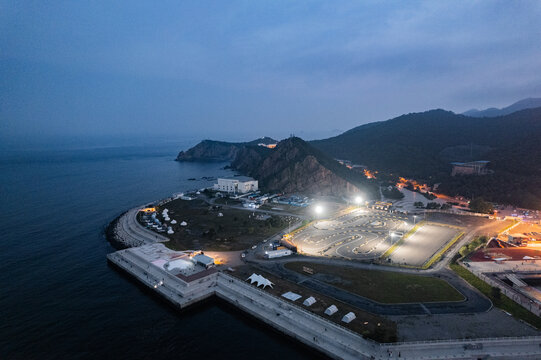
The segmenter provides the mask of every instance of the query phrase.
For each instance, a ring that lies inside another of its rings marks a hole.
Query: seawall
[[[335,359],[387,359],[392,358],[411,359],[476,359],[481,358],[508,359],[541,359],[541,337],[453,340],[382,344],[363,338],[362,336],[309,311],[300,306],[259,289],[223,272],[216,272],[193,281],[187,282],[150,263],[138,254],[139,249],[126,249],[107,255],[108,261],[134,277],[178,308],[182,309],[213,296],[217,296],[281,332]]]

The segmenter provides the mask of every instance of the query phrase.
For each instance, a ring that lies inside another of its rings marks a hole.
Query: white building
[[[256,191],[258,190],[258,181],[252,178],[248,177],[234,177],[230,178],[218,178],[218,183],[214,185],[214,189],[220,191],[224,192],[237,193],[244,193]]]

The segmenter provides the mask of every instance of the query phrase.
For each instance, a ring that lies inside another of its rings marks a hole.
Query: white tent
[[[183,221],[179,224],[182,226],[187,226],[187,223],[184,221]]]
[[[170,221],[170,218],[167,216],[165,216],[164,219],[164,221]]]
[[[345,323],[349,323],[355,319],[356,317],[356,315],[352,312],[350,312],[343,316],[343,317],[341,321]]]
[[[308,306],[309,306],[313,305],[316,301],[314,297],[311,296],[309,297],[308,298],[304,300],[303,305]]]
[[[330,306],[326,309],[324,313],[329,316],[332,315],[338,311],[337,307],[334,305],[332,305]]]
[[[166,263],[164,267],[169,270],[178,269],[182,270],[189,269],[194,267],[194,263],[190,261],[183,259],[177,259]]]
[[[246,281],[250,280],[251,285],[252,284],[256,283],[256,287],[263,286],[263,288],[269,286],[272,288],[273,283],[271,282],[267,279],[260,275],[253,273]]]
[[[172,224],[177,224],[177,221],[176,220],[172,220],[171,223]]]

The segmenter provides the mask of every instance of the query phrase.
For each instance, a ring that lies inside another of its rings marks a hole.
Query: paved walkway
[[[541,359],[541,337],[507,338],[463,340],[435,341],[380,344],[363,338],[359,335],[322,317],[309,312],[300,306],[272,295],[237,279],[222,273],[216,273],[189,285],[163,270],[148,263],[131,249],[109,254],[108,258],[149,287],[154,289],[168,300],[182,307],[198,300],[215,294],[288,335],[337,359],[476,359],[480,358],[515,359]]]
[[[136,216],[139,210],[139,206],[128,211],[119,217],[114,230],[118,241],[129,247],[139,246],[152,243],[169,241],[169,238],[147,229],[137,222]]]

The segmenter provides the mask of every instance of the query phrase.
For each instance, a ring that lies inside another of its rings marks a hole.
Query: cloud
[[[153,4],[130,2],[130,6],[105,3],[4,3],[0,17],[0,61],[7,65],[0,72],[9,84],[0,88],[2,92],[0,115],[10,119],[8,130],[23,129],[25,122],[33,121],[36,128],[61,130],[69,119],[72,131],[88,129],[93,117],[103,119],[103,131],[123,128],[106,124],[142,124],[151,116],[169,129],[201,131],[206,127],[218,128],[226,122],[232,131],[253,127],[258,134],[280,126],[286,133],[309,127],[321,132],[338,127],[346,129],[368,121],[383,120],[402,113],[439,107],[460,111],[473,107],[504,106],[523,97],[540,95],[541,69],[541,3],[534,1],[464,1],[272,2],[232,1],[228,2],[167,3]],[[51,115],[42,124],[35,117],[44,112]],[[95,93],[108,93],[107,101]]]

